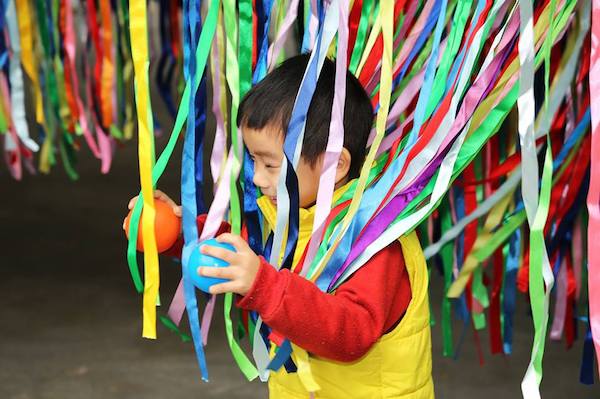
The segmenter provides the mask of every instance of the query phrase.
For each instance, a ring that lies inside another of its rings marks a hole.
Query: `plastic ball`
[[[165,202],[159,199],[155,199],[155,234],[158,253],[166,251],[174,245],[180,235],[181,229],[181,218],[174,213],[172,207]],[[143,250],[142,227],[143,225],[143,210],[140,219],[140,224],[138,230],[137,249],[142,252]],[[127,217],[125,223],[125,233],[128,238],[129,232],[129,224],[133,210],[132,208]]]
[[[207,293],[212,285],[222,283],[229,280],[224,279],[202,276],[199,275],[197,269],[200,267],[225,267],[229,265],[228,263],[220,259],[201,253],[200,249],[205,245],[223,248],[233,252],[235,252],[235,248],[231,245],[227,243],[221,243],[214,239],[210,239],[203,241],[194,246],[187,262],[187,271],[194,285],[201,290]]]

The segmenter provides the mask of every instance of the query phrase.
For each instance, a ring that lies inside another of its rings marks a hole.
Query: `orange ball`
[[[165,251],[172,247],[179,237],[181,230],[181,218],[175,215],[170,205],[163,201],[155,198],[155,209],[156,213],[155,218],[155,234],[158,253],[160,253]],[[140,219],[140,224],[138,230],[137,249],[142,252],[143,250],[142,227],[143,225],[143,210]],[[127,217],[125,223],[125,233],[128,238],[129,224],[133,210],[132,208]]]

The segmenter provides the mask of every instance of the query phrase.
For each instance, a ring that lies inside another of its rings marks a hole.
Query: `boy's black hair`
[[[237,121],[238,125],[254,129],[262,129],[268,126],[277,128],[286,134],[296,96],[310,56],[305,54],[289,58],[270,73],[247,93],[240,105]],[[360,83],[351,73],[347,71],[346,80],[346,92],[344,116],[344,146],[351,154],[351,165],[349,171],[349,178],[357,178],[365,158],[367,141],[373,122],[373,110],[368,96]],[[320,156],[325,152],[328,139],[335,85],[335,62],[325,59],[308,112],[302,150],[302,157],[314,166]]]

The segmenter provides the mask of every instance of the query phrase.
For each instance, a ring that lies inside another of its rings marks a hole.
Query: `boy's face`
[[[274,204],[276,204],[277,190],[279,175],[282,169],[284,136],[280,131],[274,128],[253,129],[246,127],[242,127],[242,133],[244,142],[254,162],[254,171],[253,182],[261,191],[263,195],[268,196]],[[322,159],[319,160],[314,167],[301,156],[297,170],[299,193],[299,199],[300,207],[305,208],[309,207],[315,203],[317,195],[322,163]]]

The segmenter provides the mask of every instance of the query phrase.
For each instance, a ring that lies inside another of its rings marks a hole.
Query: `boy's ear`
[[[351,155],[348,150],[344,147],[341,152],[339,158],[337,167],[335,180],[336,184],[342,182],[347,179],[349,173],[351,162]]]

